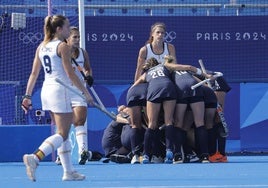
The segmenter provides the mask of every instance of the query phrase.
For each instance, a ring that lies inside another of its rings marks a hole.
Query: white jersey
[[[70,86],[71,82],[64,70],[62,63],[62,59],[59,57],[57,52],[58,46],[61,42],[60,40],[56,40],[47,43],[46,45],[41,45],[39,51],[39,58],[42,64],[44,70],[45,76],[45,80],[44,80],[41,93],[42,109],[51,111],[55,113],[67,113],[72,112],[70,95],[68,90],[62,85],[55,81],[55,77],[59,79],[66,84]]]
[[[159,63],[164,64],[164,60],[165,62],[164,58],[165,56],[170,54],[168,48],[168,43],[164,42],[164,48],[163,53],[159,54],[155,54],[153,51],[150,43],[146,44],[147,53],[146,60],[150,58],[155,58]]]
[[[57,83],[55,80],[55,78],[57,78],[61,80],[63,82],[67,84],[67,85],[71,83],[69,78],[67,76],[67,74],[66,74],[62,64],[62,59],[59,57],[57,52],[58,46],[62,41],[58,40],[53,41],[49,42],[44,46],[43,45],[40,47],[39,54],[39,58],[42,63],[45,75],[45,83]]]
[[[79,54],[77,58],[75,60],[78,64],[80,67],[84,67],[85,60],[83,52],[81,48],[79,48]],[[76,74],[80,79],[83,83],[84,81],[84,79],[77,67],[74,63],[73,61],[72,64],[72,65],[74,69]]]
[[[73,92],[71,93],[70,94],[72,107],[79,106],[87,106],[86,100],[80,96],[76,94]],[[81,48],[79,48],[79,54],[77,58],[75,60],[78,64],[80,67],[84,67],[85,60],[83,52]],[[80,79],[82,83],[85,83],[85,81],[83,77],[77,67],[74,63],[73,61],[72,65],[76,74]],[[76,86],[72,85],[73,89],[77,90],[79,93],[79,89]],[[86,84],[83,85],[86,86]]]

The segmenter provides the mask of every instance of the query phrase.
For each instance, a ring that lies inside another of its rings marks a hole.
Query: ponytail
[[[57,27],[62,27],[64,24],[64,22],[67,18],[61,15],[56,15],[52,16],[47,16],[45,19],[44,30],[44,34],[45,36],[43,41],[45,44],[52,40],[54,37],[56,33],[57,29]]]

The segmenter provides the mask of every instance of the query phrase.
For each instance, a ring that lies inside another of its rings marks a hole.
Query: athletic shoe
[[[85,165],[86,162],[90,156],[90,153],[88,151],[84,150],[84,152],[83,150],[80,156],[79,165]],[[92,152],[91,155],[92,157]]]
[[[199,162],[199,159],[197,155],[195,154],[187,154],[184,159],[183,163],[194,163]]]
[[[103,154],[99,153],[101,152],[95,151],[89,151],[90,157],[89,155],[88,161],[99,161],[103,158]]]
[[[163,163],[164,161],[162,157],[161,156],[159,157],[155,156],[154,154],[151,159],[151,163],[158,164],[159,163]]]
[[[110,161],[117,163],[118,163],[117,158],[118,154],[111,154],[110,157]]]
[[[228,162],[227,156],[226,155],[222,155],[222,159],[221,157],[220,162],[226,163],[227,162]]]
[[[142,164],[149,164],[150,162],[149,156],[147,155],[143,155],[142,162]]]
[[[110,158],[102,158],[101,162],[102,161],[104,163],[109,163],[110,162]]]
[[[122,164],[126,163],[130,163],[131,162],[131,158],[127,157],[129,156],[123,155],[118,155],[117,158],[118,163]]]
[[[202,163],[209,163],[210,161],[209,160],[209,156],[206,154],[202,154],[200,158],[199,157],[199,162]]]
[[[85,179],[86,178],[85,175],[81,174],[77,173],[79,172],[74,171],[72,172],[64,172],[64,174],[62,178],[62,181],[81,181]]]
[[[130,158],[127,156],[125,155],[114,154],[110,155],[110,160],[113,162],[122,164],[125,163],[130,163],[131,162],[131,158]]]
[[[218,152],[217,152],[211,156],[209,156],[209,161],[213,163],[215,163],[220,162],[223,157],[223,155],[222,155]]]
[[[166,151],[166,156],[164,162],[168,164],[172,164],[173,162],[173,152],[169,150]]]
[[[132,157],[131,164],[140,164],[139,155],[135,155]]]
[[[26,171],[27,175],[28,176],[30,180],[35,181],[36,181],[35,172],[38,165],[38,164],[34,158],[34,154],[25,154],[23,157],[23,161],[26,167]]]
[[[183,162],[182,154],[178,153],[177,152],[174,156],[173,163],[174,164],[184,163]]]
[[[55,161],[55,162],[57,165],[61,165],[60,157],[58,155]]]

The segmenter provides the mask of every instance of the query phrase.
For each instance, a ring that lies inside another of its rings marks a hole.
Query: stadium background
[[[139,48],[144,45],[149,36],[150,26],[157,21],[165,22],[167,26],[166,41],[170,42],[175,45],[178,59],[180,63],[198,66],[198,60],[203,59],[207,69],[223,72],[226,80],[230,83],[232,90],[227,94],[225,115],[230,129],[227,147],[227,152],[264,152],[268,149],[266,133],[268,129],[266,125],[268,115],[266,110],[268,101],[267,94],[268,87],[267,83],[267,59],[268,34],[267,11],[268,5],[266,0],[162,0],[85,0],[85,33],[84,40],[92,65],[95,82],[94,87],[102,101],[109,111],[115,112],[118,105],[125,104],[126,91],[133,82]],[[0,0],[0,88],[0,128],[1,148],[9,151],[0,157],[0,161],[20,161],[23,153],[33,151],[40,143],[54,128],[50,126],[50,120],[47,112],[41,117],[36,117],[36,110],[41,110],[40,93],[43,75],[42,73],[39,78],[33,94],[34,109],[25,117],[20,107],[21,97],[24,93],[28,77],[30,73],[35,50],[37,46],[43,37],[43,21],[48,12],[48,0],[15,0],[11,1]],[[88,107],[88,140],[90,149],[101,151],[101,138],[103,131],[110,121],[108,117],[96,109]],[[78,26],[78,2],[74,0],[51,0],[52,14],[64,14],[69,18],[72,25]],[[12,13],[24,13],[26,17],[26,26],[22,28],[12,28]],[[16,149],[17,155],[12,155]]]

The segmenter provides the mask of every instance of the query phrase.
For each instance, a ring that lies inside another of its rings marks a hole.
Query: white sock
[[[75,127],[76,134],[76,138],[78,146],[78,153],[81,154],[82,152],[82,151],[86,150],[86,151],[88,150],[87,135],[87,130],[85,126],[82,126],[80,125]]]
[[[70,172],[74,171],[74,167],[72,163],[71,154],[72,146],[71,148],[71,143],[69,139],[65,140],[67,141],[64,141],[58,149],[58,154],[60,158],[60,159],[64,172]]]
[[[59,147],[60,147],[63,142],[63,137],[59,134],[55,134],[49,137],[42,143],[38,149],[43,152],[44,156],[46,156],[53,152],[54,151]]]

